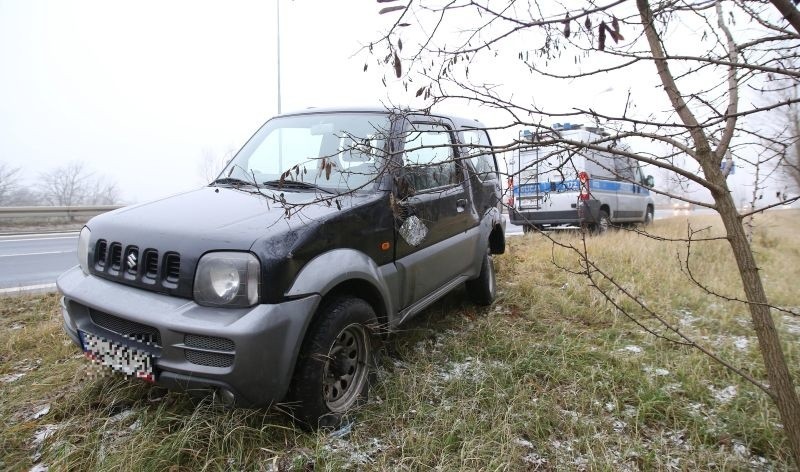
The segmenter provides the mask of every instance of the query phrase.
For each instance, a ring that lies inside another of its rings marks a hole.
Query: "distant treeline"
[[[121,203],[120,192],[116,183],[103,176],[98,176],[88,168],[83,162],[73,161],[50,171],[40,173],[33,179],[23,179],[22,168],[10,166],[4,163],[0,163],[0,206],[65,206],[88,205],[109,205]]]

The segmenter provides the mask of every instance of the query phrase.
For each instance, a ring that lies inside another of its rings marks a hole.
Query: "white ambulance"
[[[516,153],[508,164],[510,196],[508,203],[511,223],[523,226],[526,233],[534,228],[587,225],[596,232],[604,232],[612,225],[635,223],[650,224],[654,214],[654,202],[649,190],[654,184],[652,176],[644,176],[637,160],[611,153],[585,149],[568,149],[563,146],[540,146],[536,143],[548,138],[537,139],[529,132],[522,132],[523,139],[531,141],[531,146]],[[553,124],[554,131],[564,139],[589,143],[604,139],[609,134],[601,128],[567,124]],[[630,152],[629,148],[623,144],[615,143],[617,149]]]

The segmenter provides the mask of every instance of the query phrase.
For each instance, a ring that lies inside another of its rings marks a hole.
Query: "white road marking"
[[[62,236],[58,237],[46,237],[36,238],[14,239],[8,239],[0,238],[0,242],[24,242],[35,241],[54,240],[75,239],[77,236]]]
[[[0,295],[20,293],[24,292],[41,290],[44,291],[49,291],[57,288],[55,283],[50,284],[42,284],[11,288],[0,289]]]
[[[45,255],[56,254],[73,253],[77,250],[68,250],[66,251],[54,251],[46,252],[30,253],[12,254],[4,255],[0,255],[0,258],[10,257],[27,256]]]

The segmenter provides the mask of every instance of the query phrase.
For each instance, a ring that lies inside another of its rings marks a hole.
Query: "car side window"
[[[410,128],[405,137],[404,169],[407,181],[413,187],[414,191],[418,192],[459,183],[459,173],[454,157],[452,136],[448,128],[440,124],[412,123]]]
[[[498,178],[493,154],[491,150],[490,143],[486,130],[471,129],[461,130],[461,138],[464,145],[463,148],[478,176],[483,181]]]

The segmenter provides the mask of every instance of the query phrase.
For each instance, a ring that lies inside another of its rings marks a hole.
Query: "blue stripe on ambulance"
[[[561,193],[569,191],[578,191],[580,187],[580,181],[575,179],[558,183],[544,182],[527,183],[521,185],[515,186],[513,192],[515,197],[551,193]],[[627,182],[614,181],[598,179],[590,179],[590,189],[597,191],[608,191],[628,193],[635,193],[643,195],[649,195],[649,190],[639,185]]]

